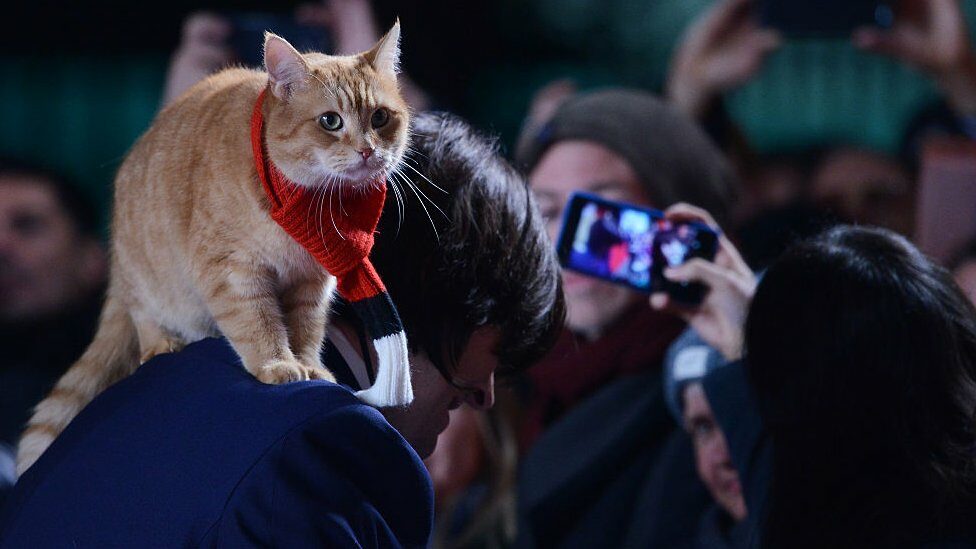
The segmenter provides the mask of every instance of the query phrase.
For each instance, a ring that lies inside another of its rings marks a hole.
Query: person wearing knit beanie
[[[661,365],[670,343],[685,329],[681,320],[648,307],[647,296],[624,287],[564,270],[562,276],[567,306],[567,326],[555,348],[529,372],[524,413],[517,430],[524,457],[521,467],[519,529],[539,541],[558,535],[562,546],[671,546],[668,540],[685,539],[694,533],[706,500],[684,497],[702,488],[696,483],[668,502],[668,517],[656,516],[652,509],[635,519],[633,509],[621,502],[650,501],[669,490],[647,471],[666,468],[674,436],[684,436],[668,413],[662,386]],[[571,193],[581,191],[645,207],[664,209],[680,201],[704,207],[723,222],[728,219],[737,186],[732,168],[706,134],[682,113],[646,91],[612,89],[574,95],[559,106],[549,120],[529,129],[517,152],[517,161],[526,172],[552,238],[558,234],[564,207]],[[696,479],[690,447],[687,458],[669,479]],[[568,533],[562,518],[567,512],[581,518]],[[667,527],[647,529],[646,525],[665,523]]]
[[[677,202],[692,203],[709,211],[721,225],[726,226],[731,205],[736,196],[737,182],[731,166],[707,135],[695,122],[659,98],[647,92],[631,89],[616,88],[575,95],[561,105],[550,120],[539,127],[527,130],[532,134],[524,136],[516,153],[516,161],[530,174],[548,150],[558,142],[576,140],[596,143],[619,155],[632,167],[654,207],[662,210]]]
[[[550,236],[556,238],[564,206],[572,192],[585,191],[612,199],[663,210],[677,202],[687,202],[708,210],[721,225],[726,226],[738,186],[735,173],[721,152],[693,120],[655,96],[643,91],[616,88],[580,94],[566,100],[548,121],[527,130],[517,152],[517,162],[529,175],[530,183],[549,222]],[[569,328],[595,338],[625,310],[638,305],[639,295],[614,285],[584,278],[573,273],[564,273],[569,307]]]

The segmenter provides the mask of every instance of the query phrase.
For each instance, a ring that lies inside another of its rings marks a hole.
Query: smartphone
[[[760,21],[763,26],[779,30],[785,36],[795,38],[848,38],[856,28],[870,26],[890,29],[894,22],[898,0],[757,0]]]
[[[666,292],[675,300],[688,304],[698,304],[704,296],[705,287],[696,283],[678,283],[667,280],[662,274],[666,267],[679,265],[692,258],[714,259],[718,241],[718,234],[705,224],[697,222],[673,223],[665,218],[662,212],[630,204],[612,201],[586,193],[573,193],[565,210],[561,231],[557,243],[558,256],[562,267],[587,275],[622,285],[644,293]]]
[[[291,16],[269,13],[255,12],[251,13],[234,13],[227,16],[231,23],[232,29],[230,44],[240,62],[249,67],[259,67],[263,65],[264,31],[270,31],[284,38],[300,52],[313,51],[327,53],[331,52],[331,45],[328,34],[323,27],[298,24]]]

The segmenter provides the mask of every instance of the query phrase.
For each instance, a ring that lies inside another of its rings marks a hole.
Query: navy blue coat
[[[69,426],[42,457],[18,482],[0,521],[0,547],[235,547],[258,546],[295,547],[386,547],[426,545],[432,528],[433,502],[431,483],[419,457],[377,411],[360,403],[347,389],[321,380],[275,386],[263,385],[243,370],[235,353],[224,340],[210,339],[190,345],[180,353],[157,357],[95,399]]]

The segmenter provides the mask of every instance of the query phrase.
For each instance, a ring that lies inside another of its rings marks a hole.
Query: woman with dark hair
[[[732,246],[726,242],[716,262],[693,261],[669,274],[674,280],[699,280],[712,288],[699,309],[680,312],[729,358],[737,358],[744,332],[745,371],[753,393],[763,431],[748,428],[748,410],[727,410],[724,418],[729,430],[750,435],[730,437],[734,462],[746,478],[747,505],[754,510],[763,547],[916,547],[951,542],[976,543],[976,312],[945,270],[929,261],[905,239],[887,230],[841,226],[793,247],[771,266],[751,298],[748,269],[727,260]],[[709,219],[704,213],[682,205],[668,213],[673,217]],[[662,295],[652,297],[653,306],[678,310]],[[748,306],[748,318],[743,328],[739,320]]]

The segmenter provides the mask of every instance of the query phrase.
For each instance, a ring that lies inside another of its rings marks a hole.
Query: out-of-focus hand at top
[[[207,12],[199,12],[190,15],[184,22],[180,44],[171,59],[163,95],[163,106],[167,105],[196,83],[232,61],[233,53],[227,42],[232,31],[231,24],[223,18],[215,14]]]
[[[536,138],[539,131],[546,123],[550,121],[558,109],[564,102],[578,91],[578,87],[574,81],[568,78],[555,80],[548,83],[533,94],[526,117],[519,134],[519,141],[516,147],[516,151],[526,150]]]
[[[301,4],[295,12],[295,20],[301,24],[325,27],[330,34],[336,54],[350,55],[368,50],[378,41],[381,35],[373,14],[370,0],[326,0],[320,3]]]
[[[854,45],[865,50],[889,56],[926,72],[939,84],[951,106],[960,114],[976,115],[976,57],[973,53],[967,27],[958,0],[912,0],[903,3],[903,8],[899,12],[891,29],[862,28],[855,31],[852,38]]]
[[[719,0],[701,15],[687,30],[677,48],[673,58],[666,88],[666,95],[669,100],[688,114],[696,118],[703,115],[710,103],[717,95],[741,85],[758,73],[766,56],[779,47],[782,41],[778,32],[760,27],[752,12],[752,0]]]
[[[727,360],[735,360],[741,357],[744,325],[749,305],[755,292],[757,281],[755,276],[736,249],[719,228],[710,214],[699,208],[685,204],[677,204],[665,210],[665,217],[674,222],[698,221],[707,225],[719,232],[719,246],[713,263],[700,258],[693,259],[677,267],[664,270],[665,277],[675,282],[698,282],[708,287],[704,299],[698,306],[690,307],[674,301],[665,293],[655,293],[649,298],[652,308],[671,312],[685,319],[709,345],[720,351]]]
[[[369,50],[381,38],[381,31],[374,16],[371,0],[324,0],[319,3],[309,3],[300,5],[295,12],[295,18],[298,23],[325,28],[329,33],[334,49],[331,53],[342,55],[356,54]],[[423,111],[431,107],[431,97],[411,79],[406,75],[401,73],[399,79],[402,95],[414,111]],[[409,41],[409,28],[404,32]]]

